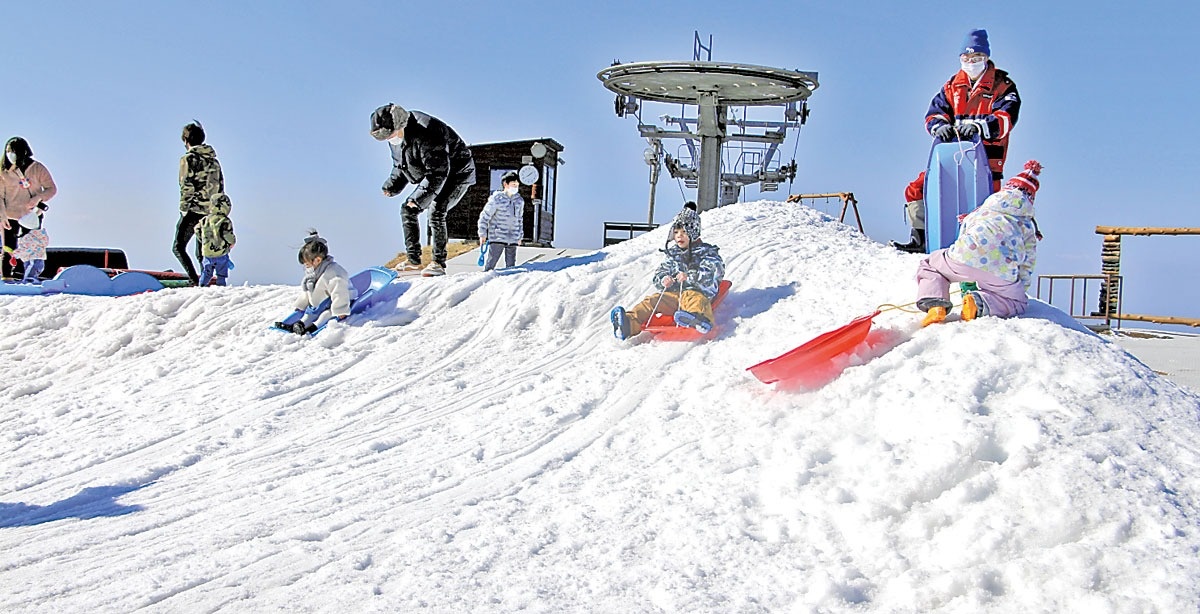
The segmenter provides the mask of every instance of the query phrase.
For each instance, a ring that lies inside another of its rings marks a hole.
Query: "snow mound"
[[[666,229],[587,255],[498,272],[413,280],[396,301],[307,340],[264,328],[287,311],[296,288],[277,286],[171,290],[124,298],[65,296],[0,298],[0,366],[9,383],[0,392],[0,608],[6,611],[194,611],[719,612],[958,612],[965,611],[1184,612],[1200,608],[1197,398],[1043,303],[1022,319],[982,319],[919,329],[914,315],[891,310],[878,317],[868,344],[813,386],[787,391],[761,385],[743,369],[884,305],[912,301],[917,256],[898,254],[811,209],[763,201],[704,213],[704,238],[720,246],[734,287],[715,317],[721,334],[708,344],[616,343],[606,315],[614,304],[632,305],[648,292]]]

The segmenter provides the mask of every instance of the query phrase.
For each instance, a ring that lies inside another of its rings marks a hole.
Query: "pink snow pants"
[[[998,317],[1008,317],[1025,313],[1028,301],[1023,284],[1019,281],[1006,281],[988,272],[955,261],[947,257],[945,249],[939,249],[922,260],[918,268],[916,279],[918,283],[918,298],[936,298],[949,299],[949,287],[952,282],[974,281],[978,284],[979,292],[986,305],[986,314]]]

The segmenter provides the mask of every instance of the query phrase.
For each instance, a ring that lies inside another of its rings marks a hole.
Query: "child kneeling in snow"
[[[302,335],[312,333],[333,317],[342,322],[350,315],[350,302],[357,297],[357,291],[350,282],[348,272],[335,262],[328,249],[326,240],[320,237],[316,231],[312,230],[299,251],[298,260],[305,268],[306,273],[302,281],[302,292],[294,306],[297,313],[303,313],[308,307],[316,307],[328,298],[330,302],[329,309],[319,314],[306,314],[288,328],[278,321],[276,326]]]
[[[616,338],[623,340],[639,333],[644,325],[656,312],[669,313],[673,311],[676,324],[706,333],[712,329],[713,313],[711,302],[717,293],[724,274],[724,265],[717,246],[705,243],[701,239],[701,221],[691,202],[672,221],[671,239],[663,251],[667,257],[654,273],[654,284],[661,291],[648,296],[628,312],[621,306],[616,307],[609,313]]]
[[[933,252],[920,263],[917,274],[918,296],[917,307],[926,313],[921,326],[944,321],[952,304],[949,299],[950,282],[976,282],[979,289],[963,294],[962,319],[968,321],[980,316],[1008,317],[1024,313],[1027,307],[1027,292],[1035,262],[1038,237],[1034,216],[1034,197],[1040,186],[1038,176],[1043,168],[1037,161],[1028,161],[1022,172],[1005,183],[1003,188],[990,196],[976,209],[963,218],[959,237],[950,247]]]

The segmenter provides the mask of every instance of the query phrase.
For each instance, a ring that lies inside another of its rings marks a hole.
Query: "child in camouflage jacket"
[[[225,193],[216,193],[209,202],[207,212],[194,229],[201,247],[202,271],[198,286],[206,286],[215,278],[215,285],[225,286],[231,264],[228,254],[237,242],[232,223],[228,215],[231,210],[231,201]]]

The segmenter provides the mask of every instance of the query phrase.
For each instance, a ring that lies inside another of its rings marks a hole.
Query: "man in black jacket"
[[[409,111],[390,103],[375,110],[371,119],[371,134],[376,140],[387,141],[391,149],[394,169],[383,187],[384,196],[393,197],[411,183],[415,186],[402,207],[402,220],[407,260],[400,270],[417,270],[421,262],[421,246],[418,216],[422,211],[430,210],[429,223],[433,237],[433,262],[423,271],[426,276],[444,274],[447,254],[447,212],[458,203],[475,180],[474,162],[469,148],[451,127],[433,116],[417,111]]]

